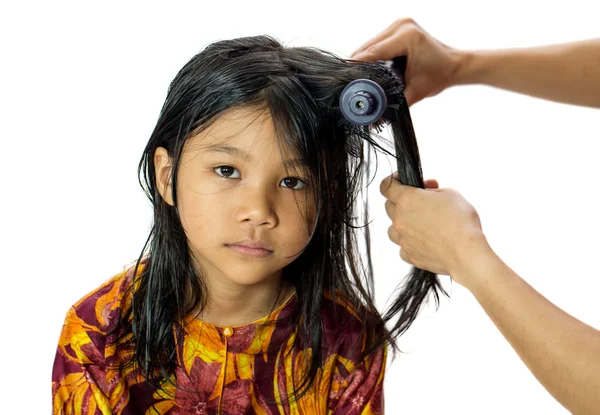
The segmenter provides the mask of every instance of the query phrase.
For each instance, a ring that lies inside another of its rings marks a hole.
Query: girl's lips
[[[255,257],[262,258],[270,256],[273,252],[267,249],[261,248],[252,248],[247,246],[241,245],[226,245],[229,249],[240,254]]]

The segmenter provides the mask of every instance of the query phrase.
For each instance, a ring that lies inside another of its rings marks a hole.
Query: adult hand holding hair
[[[465,255],[470,256],[476,251],[480,251],[487,246],[477,212],[459,193],[452,189],[440,189],[437,180],[425,180],[425,190],[400,184],[397,180],[388,177],[381,182],[380,191],[386,198],[385,207],[387,215],[392,219],[392,225],[388,229],[388,237],[401,248],[400,255],[403,260],[419,268],[443,275],[452,275],[457,282],[469,289],[475,281],[467,280],[471,275],[464,275],[459,272],[463,263],[469,259]]]
[[[483,84],[557,102],[594,107],[600,107],[600,38],[544,46],[498,50],[465,51],[449,47],[433,37],[410,18],[403,18],[395,21],[386,29],[365,43],[352,54],[352,59],[370,61],[387,60],[397,56],[407,56],[405,95],[409,106],[427,97],[433,96],[452,86],[464,84]]]
[[[450,276],[472,293],[491,319],[541,384],[563,405],[574,414],[600,414],[600,331],[574,318],[549,301],[523,280],[496,255],[483,233],[477,211],[460,193],[451,189],[440,189],[436,180],[425,181],[425,190],[403,185],[389,176],[381,184],[380,190],[386,198],[385,209],[392,222],[388,232],[390,239],[401,247],[400,258],[421,269]],[[352,57],[359,60],[386,60],[397,55],[408,55],[405,94],[410,105],[456,84],[481,83],[559,102],[600,107],[600,71],[596,69],[600,63],[600,39],[533,48],[498,51],[464,52],[453,49],[436,40],[410,19],[402,19],[395,22],[380,34],[358,49]]]
[[[387,233],[391,240],[401,246],[400,256],[407,262],[434,273],[448,275],[470,291],[497,327],[541,384],[563,405],[574,414],[600,414],[600,331],[576,319],[552,303],[533,288],[502,261],[491,248],[482,231],[478,213],[457,190],[439,188],[436,180],[426,181],[426,190],[403,185],[389,177],[382,181],[380,190],[386,198],[385,209],[392,222]]]

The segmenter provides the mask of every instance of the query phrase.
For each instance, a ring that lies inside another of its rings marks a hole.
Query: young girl
[[[366,247],[368,266],[363,266],[354,230],[367,228],[357,220],[355,203],[362,181],[364,140],[376,146],[367,129],[351,126],[342,118],[336,101],[345,85],[357,78],[370,78],[384,87],[390,104],[382,121],[391,122],[404,168],[400,179],[422,187],[418,153],[399,79],[380,64],[348,62],[313,48],[286,48],[270,37],[260,36],[213,43],[189,61],[173,80],[156,126],[144,152],[138,171],[154,209],[154,225],[138,261],[77,302],[67,313],[53,367],[53,414],[383,414],[383,382],[388,346],[395,347],[395,337],[408,328],[427,293],[436,290],[437,279],[417,269],[385,319],[374,306],[368,239]],[[384,324],[401,310],[399,321],[390,332]]]

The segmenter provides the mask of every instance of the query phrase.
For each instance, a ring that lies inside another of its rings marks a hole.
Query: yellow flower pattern
[[[176,387],[167,382],[160,390],[147,384],[135,365],[123,365],[133,357],[132,333],[118,337],[113,334],[122,311],[129,306],[129,300],[124,294],[133,282],[133,266],[118,274],[78,301],[67,313],[58,345],[52,376],[53,414],[70,415],[141,415],[164,414],[168,415],[209,414],[242,415],[251,414],[268,415],[347,414],[379,415],[384,413],[383,381],[388,348],[382,348],[361,361],[357,359],[364,345],[360,322],[351,308],[334,300],[325,292],[321,315],[324,329],[323,362],[318,374],[322,381],[313,383],[309,392],[296,400],[292,399],[312,353],[309,347],[294,346],[297,331],[288,318],[296,307],[297,300],[295,292],[270,315],[247,325],[227,328],[211,325],[191,316],[184,319],[183,325],[175,324],[173,330],[177,352],[177,367],[171,378]],[[340,331],[339,316],[333,312],[341,310],[348,319]]]

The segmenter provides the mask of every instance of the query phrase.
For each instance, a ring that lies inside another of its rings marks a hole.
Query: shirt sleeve
[[[103,355],[92,341],[90,335],[100,330],[82,321],[73,307],[67,312],[60,337],[53,368],[52,379],[52,397],[53,415],[108,415],[112,414],[109,401],[105,393],[107,389]]]
[[[342,363],[332,381],[329,410],[328,414],[333,415],[351,414],[370,415],[379,415],[384,414],[384,403],[383,380],[385,372],[387,355],[387,347],[382,347],[368,356],[358,365],[354,367],[350,366],[351,370],[346,370],[346,363]]]

